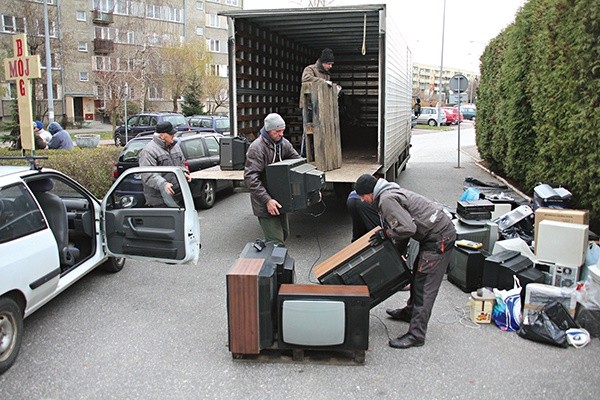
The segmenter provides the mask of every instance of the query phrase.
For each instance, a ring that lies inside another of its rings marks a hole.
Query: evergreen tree
[[[191,81],[186,87],[183,94],[183,101],[181,105],[182,113],[187,116],[205,114],[204,108],[204,104],[200,100],[200,96],[202,92],[200,79],[194,77]]]

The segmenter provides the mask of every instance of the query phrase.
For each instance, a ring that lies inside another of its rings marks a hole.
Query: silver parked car
[[[438,117],[437,113],[439,108],[433,107],[421,107],[421,114],[417,118],[417,124],[426,124],[430,126],[436,126],[438,123]],[[440,108],[441,112],[439,121],[441,126],[446,124],[446,115],[444,111]]]

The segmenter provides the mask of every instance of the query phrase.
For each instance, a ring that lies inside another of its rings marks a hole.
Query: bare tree
[[[173,112],[178,112],[178,101],[181,97],[185,89],[187,82],[193,79],[205,80],[205,71],[210,62],[210,56],[206,49],[205,43],[200,41],[196,41],[186,43],[181,45],[161,48],[161,53],[163,77],[163,89],[170,91],[173,107]]]
[[[208,103],[208,114],[214,114],[217,109],[227,104],[229,100],[228,84],[226,80],[223,79],[216,75],[210,75],[205,78],[204,85],[204,92],[209,100]]]

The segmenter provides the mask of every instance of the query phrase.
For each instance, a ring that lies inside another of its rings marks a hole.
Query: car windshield
[[[184,116],[182,115],[166,115],[168,116],[164,116],[164,120],[169,122],[175,127],[183,125],[188,125],[186,120]]]
[[[125,162],[130,161],[134,161],[138,160],[140,152],[149,141],[147,140],[139,140],[130,142],[124,150],[121,159]]]
[[[225,118],[221,119],[216,119],[215,122],[215,126],[218,130],[219,129],[229,130],[230,126],[230,122],[228,118]]]

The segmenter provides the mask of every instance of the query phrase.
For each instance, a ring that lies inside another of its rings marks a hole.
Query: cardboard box
[[[537,247],[538,227],[540,222],[544,220],[548,220],[571,223],[589,225],[589,210],[560,209],[557,209],[541,207],[535,210],[534,236],[535,246],[535,252],[537,255]]]

